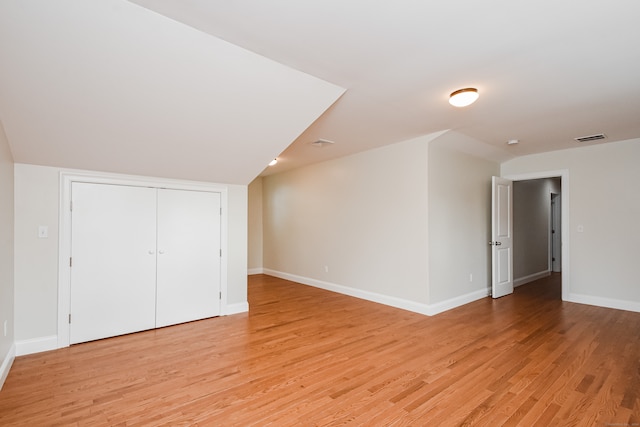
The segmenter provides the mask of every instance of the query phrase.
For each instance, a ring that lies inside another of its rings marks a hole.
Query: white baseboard
[[[453,298],[437,303],[428,305],[431,311],[430,315],[435,315],[458,307],[484,298],[490,296],[490,289],[482,289],[476,291]]]
[[[230,315],[242,313],[247,312],[249,311],[249,307],[248,302],[242,302],[244,303],[228,304],[226,307],[225,311],[222,315]]]
[[[248,275],[253,275],[262,274],[264,273],[264,269],[262,268],[251,268],[253,269],[248,269],[247,272]]]
[[[516,279],[514,279],[514,287],[517,287],[545,277],[547,277],[551,275],[551,271],[549,270],[548,270],[536,273],[523,277]]]
[[[570,293],[568,297],[565,301],[602,307],[636,312],[640,312],[640,302],[627,301],[587,295],[581,294]]]
[[[381,294],[340,285],[300,276],[290,274],[268,269],[264,269],[264,273],[276,277],[334,292],[370,301],[405,310],[425,315],[431,316],[459,306],[488,296],[488,290],[476,291],[472,293],[431,305],[426,304]]]
[[[1,390],[8,375],[11,367],[16,355],[16,348],[15,344],[12,344],[0,367],[0,390]]]
[[[42,337],[19,341],[16,341],[16,356],[20,356],[25,355],[47,351],[58,349],[58,339],[57,335],[48,336]]]

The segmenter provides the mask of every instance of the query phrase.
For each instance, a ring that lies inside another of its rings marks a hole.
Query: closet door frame
[[[70,325],[69,321],[71,290],[71,268],[70,264],[71,254],[71,188],[73,182],[134,186],[162,189],[205,191],[220,194],[220,200],[222,212],[220,225],[221,229],[220,235],[221,239],[220,289],[221,293],[220,306],[220,315],[227,314],[228,252],[228,189],[226,185],[198,182],[133,176],[93,172],[60,172],[59,233],[58,304],[58,348],[68,347],[70,343]]]

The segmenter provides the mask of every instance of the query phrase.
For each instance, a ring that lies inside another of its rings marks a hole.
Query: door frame
[[[514,181],[522,181],[547,178],[561,178],[561,191],[560,195],[561,205],[561,269],[562,273],[561,280],[561,297],[563,301],[569,301],[570,289],[570,278],[571,274],[570,265],[570,240],[569,235],[570,228],[569,224],[570,218],[569,213],[570,209],[569,200],[570,200],[569,173],[569,169],[563,169],[559,170],[545,171],[516,174],[501,175],[501,177]]]
[[[73,182],[133,186],[181,190],[202,191],[220,193],[222,214],[221,219],[221,245],[220,288],[221,292],[220,309],[221,316],[227,313],[228,257],[228,189],[227,185],[200,182],[125,175],[96,172],[66,172],[60,172],[59,227],[58,298],[58,311],[57,340],[58,348],[68,347],[70,343],[70,332],[69,321],[71,289],[70,259],[71,255],[71,187]]]
[[[549,270],[554,273],[557,266],[560,273],[562,270],[562,255],[561,251],[562,243],[562,224],[561,219],[562,205],[561,192],[559,193],[551,193],[551,201],[550,224],[549,228],[550,232],[549,243],[550,241],[549,256]],[[560,234],[555,234],[555,228],[560,228]],[[557,257],[559,260],[554,261],[554,254],[558,255]],[[558,251],[558,244],[560,247],[560,251]],[[555,224],[558,227],[554,227]]]

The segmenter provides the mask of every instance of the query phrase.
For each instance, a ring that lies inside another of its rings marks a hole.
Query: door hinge
[[[222,257],[222,249],[220,249],[219,252],[219,256]]]
[[[220,290],[219,294],[219,298],[221,301],[222,297],[222,294]]]
[[[70,201],[70,211],[74,210],[73,209],[73,201]]]
[[[71,324],[71,314],[69,314],[68,317],[68,323]]]
[[[220,215],[222,215],[222,207],[220,207]]]
[[[72,266],[72,257],[70,257],[70,264],[69,264],[71,268]]]

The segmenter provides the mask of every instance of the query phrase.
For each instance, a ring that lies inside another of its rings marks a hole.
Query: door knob
[[[159,250],[159,254],[164,254],[165,252],[163,250]]]
[[[154,251],[153,250],[149,250],[148,253],[149,255],[153,255],[154,253]]]

